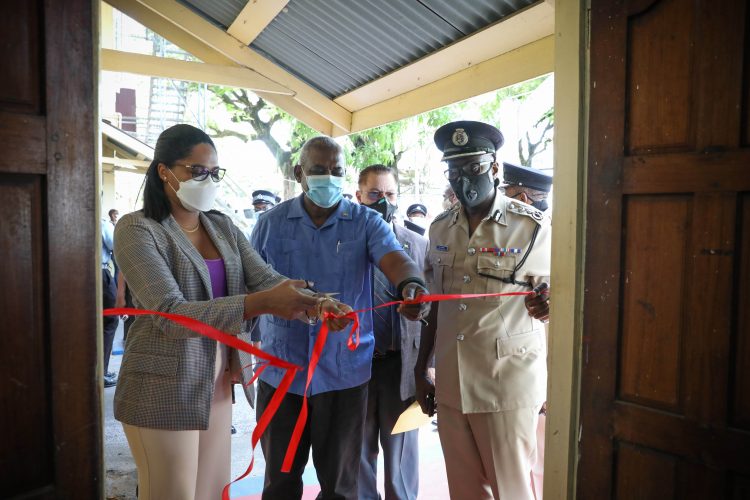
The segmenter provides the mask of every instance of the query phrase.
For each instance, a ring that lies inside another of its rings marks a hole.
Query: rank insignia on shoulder
[[[541,223],[544,219],[544,213],[536,208],[520,203],[511,202],[507,206],[508,210],[517,214],[526,216],[531,218],[537,222],[537,223]]]
[[[433,219],[432,224],[449,216],[452,212],[450,209],[439,214]]]
[[[437,245],[436,248],[437,251],[443,252],[447,252],[448,250],[448,246],[442,245]]]

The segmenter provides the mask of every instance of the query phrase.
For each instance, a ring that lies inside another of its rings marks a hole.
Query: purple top
[[[223,259],[205,259],[205,262],[208,268],[212,288],[213,298],[224,297],[228,295],[226,276],[226,272]]]

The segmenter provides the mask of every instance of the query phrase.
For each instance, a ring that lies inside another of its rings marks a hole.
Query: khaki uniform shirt
[[[446,301],[439,304],[435,349],[436,371],[436,399],[439,405],[446,405],[466,413],[492,412],[538,406],[544,402],[546,390],[546,345],[544,324],[528,315],[523,296],[512,296]],[[470,238],[467,218],[458,204],[436,218],[430,228],[425,274],[431,294],[468,294],[531,291],[528,286],[507,283],[495,278],[510,278],[513,270],[527,256],[515,275],[515,281],[529,282],[534,286],[542,281],[547,281],[550,274],[550,217],[533,207],[506,197],[498,190],[492,208]],[[520,253],[507,253],[502,256],[480,251],[484,247],[520,248]],[[535,230],[536,234],[532,249],[527,255]]]

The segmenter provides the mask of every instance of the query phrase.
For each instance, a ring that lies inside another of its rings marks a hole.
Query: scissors
[[[308,290],[313,293],[319,296],[331,298],[341,294],[338,292],[319,292],[314,288],[313,288],[308,280],[305,280],[306,285],[304,289]]]

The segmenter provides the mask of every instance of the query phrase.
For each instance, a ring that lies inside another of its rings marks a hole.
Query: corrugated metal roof
[[[221,27],[226,31],[248,2],[248,0],[177,0],[181,3],[189,7],[204,18]]]
[[[250,46],[255,50],[331,98],[335,98],[416,60],[479,30],[537,1],[532,0],[290,0],[286,7],[263,31]],[[247,0],[180,0],[214,23],[226,28],[246,4]]]

